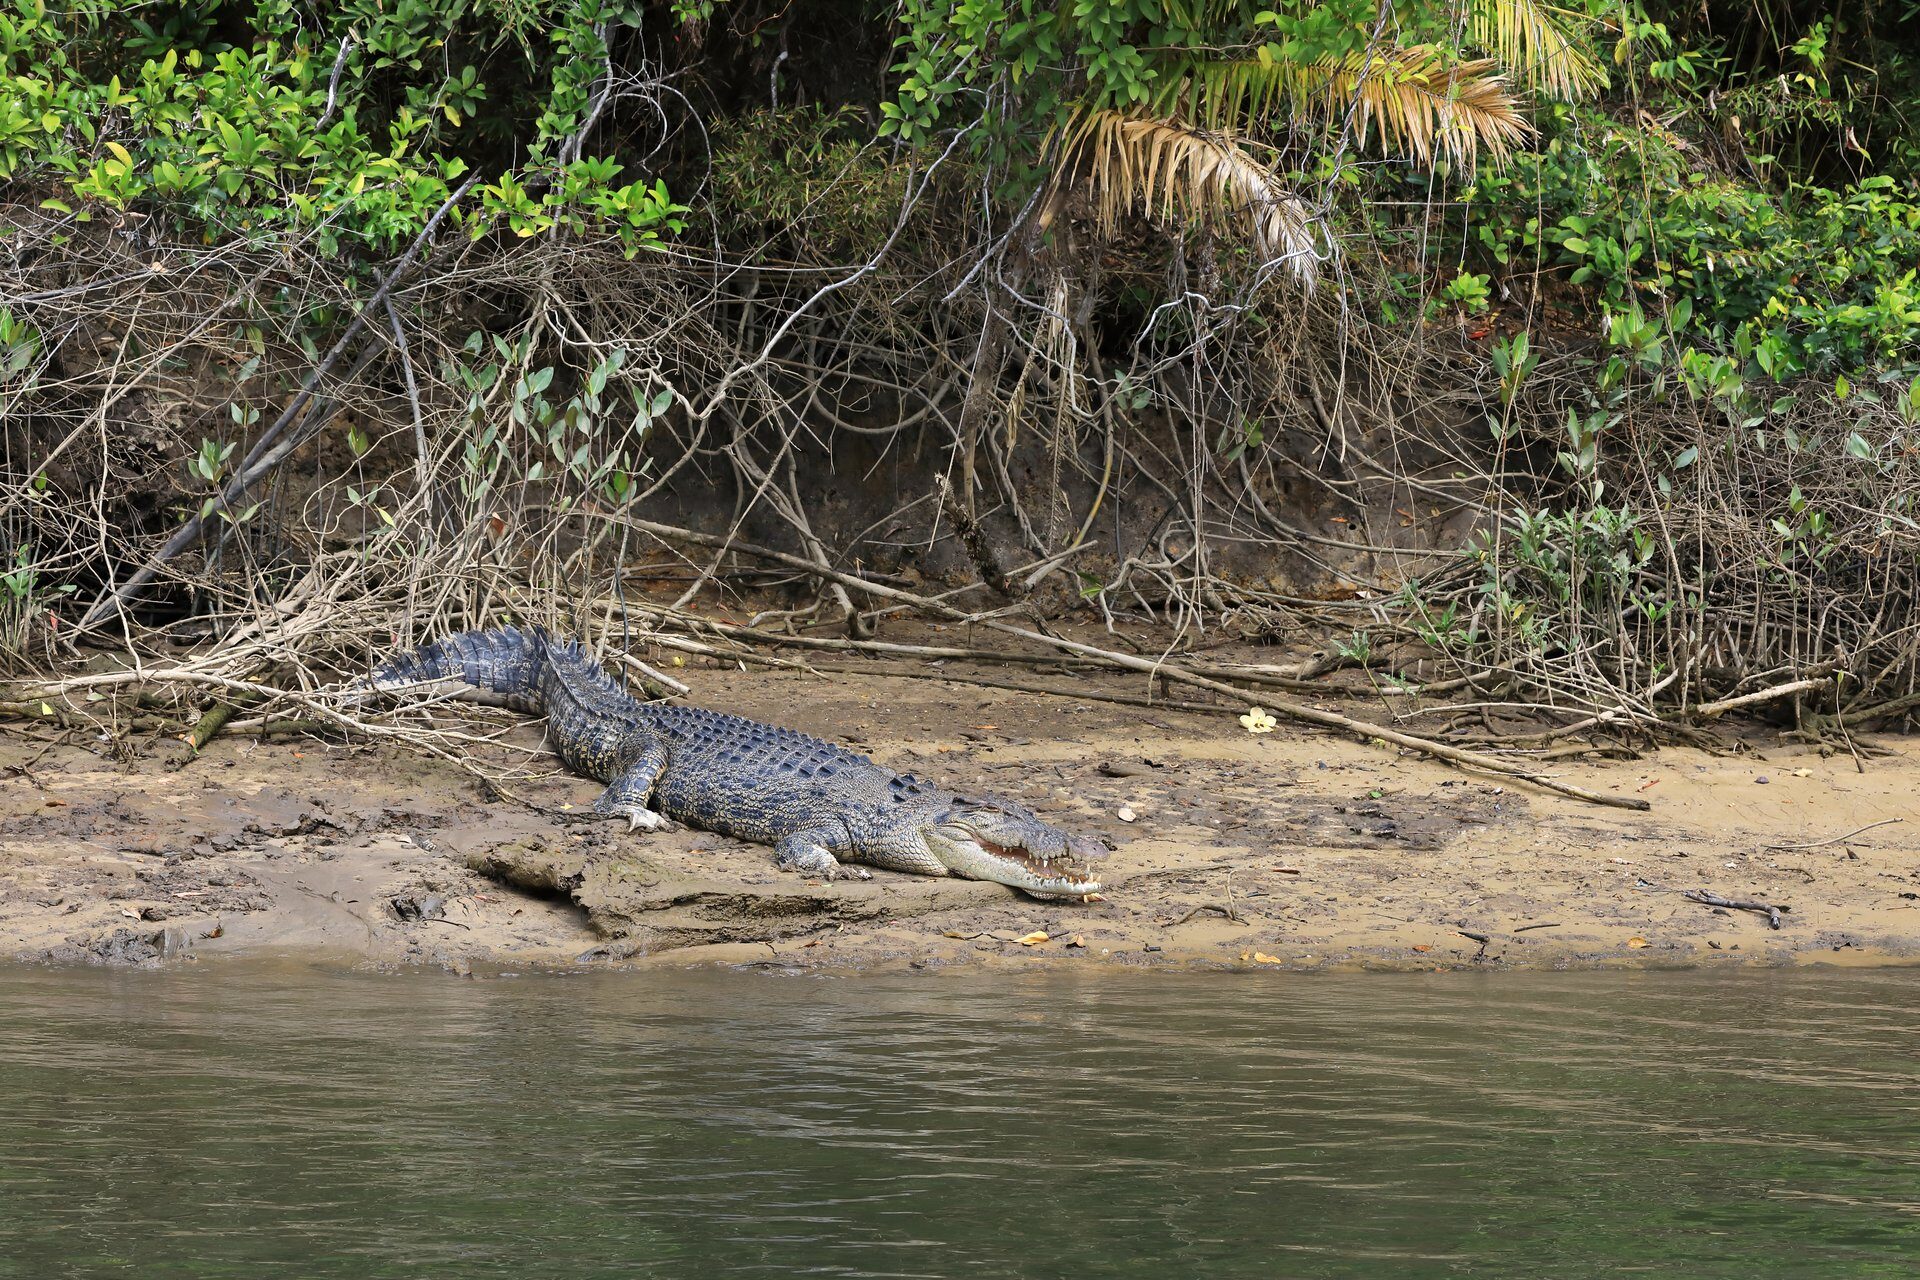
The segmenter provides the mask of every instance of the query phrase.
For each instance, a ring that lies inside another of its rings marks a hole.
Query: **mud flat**
[[[770,850],[691,830],[651,836],[551,815],[584,808],[598,788],[547,761],[507,802],[452,765],[372,745],[228,735],[180,770],[160,750],[117,763],[76,739],[52,744],[18,732],[0,736],[0,956],[41,963],[176,964],[241,953],[324,956],[377,965],[431,965],[462,973],[709,963],[819,969],[1066,965],[1273,969],[1576,968],[1911,963],[1920,957],[1920,758],[1897,740],[1866,762],[1763,741],[1741,755],[1670,749],[1640,761],[1565,764],[1563,776],[1597,790],[1641,794],[1654,805],[1646,814],[1599,808],[1288,725],[1252,736],[1233,717],[1082,702],[922,679],[709,669],[697,672],[699,703],[802,728],[952,785],[1002,792],[1119,847],[1105,866],[1106,901],[1082,905],[1036,902],[996,885],[875,873],[872,881],[823,883],[776,872]],[[1778,929],[1763,913],[1689,900],[1688,890],[1781,908]],[[512,740],[532,747],[540,731],[526,726]]]

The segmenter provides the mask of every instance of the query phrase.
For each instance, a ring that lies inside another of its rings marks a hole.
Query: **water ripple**
[[[0,1275],[493,1275],[1148,1276],[1903,1275],[1920,1255],[1920,1095],[1914,1091],[1920,987],[1902,973],[1185,978],[1148,975],[838,979],[699,973],[486,982],[212,966],[177,974],[5,972],[0,996]]]

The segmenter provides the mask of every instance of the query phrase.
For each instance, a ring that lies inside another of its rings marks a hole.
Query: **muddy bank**
[[[54,745],[17,732],[0,738],[0,955],[33,962],[162,964],[240,953],[345,954],[368,963],[437,965],[455,971],[717,962],[827,969],[1041,964],[1314,969],[1537,968],[1908,962],[1920,956],[1920,826],[1904,821],[1920,788],[1920,762],[1900,744],[1859,771],[1851,758],[1762,742],[1742,756],[1672,749],[1644,761],[1567,764],[1567,779],[1652,800],[1649,814],[1604,809],[1504,785],[1285,723],[1268,735],[1247,734],[1233,717],[1072,701],[892,675],[818,676],[697,669],[696,701],[842,740],[895,767],[1012,797],[1120,846],[1106,867],[1107,901],[1079,906],[1036,902],[994,885],[876,873],[871,881],[822,883],[776,872],[768,850],[696,831],[631,836],[615,825],[569,820],[598,790],[541,758],[507,802],[452,765],[369,745],[229,736],[179,771],[164,748],[117,763],[74,739]],[[1689,901],[1689,889],[1782,908],[1778,930],[1761,913]],[[524,727],[511,740],[535,747],[538,728]]]

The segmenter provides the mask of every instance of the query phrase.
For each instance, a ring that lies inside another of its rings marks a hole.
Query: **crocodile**
[[[438,693],[546,716],[548,741],[570,769],[607,785],[592,807],[596,816],[627,819],[630,830],[665,830],[672,821],[773,847],[778,868],[828,879],[871,878],[862,863],[887,870],[997,882],[1042,898],[1087,899],[1101,889],[1089,862],[1106,855],[1103,844],[1050,826],[1025,807],[1003,798],[966,795],[890,769],[845,747],[786,728],[692,706],[639,702],[627,694],[576,640],[559,640],[541,628],[502,627],[454,634],[388,659],[357,685],[362,691]]]

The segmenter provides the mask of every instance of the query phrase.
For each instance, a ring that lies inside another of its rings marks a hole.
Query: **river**
[[[0,1275],[195,1276],[1299,1276],[1912,1276],[1920,1267],[1920,981],[1905,971],[1530,975],[1192,975],[821,977],[698,971],[474,980],[233,962],[162,972],[9,969],[0,974]]]

